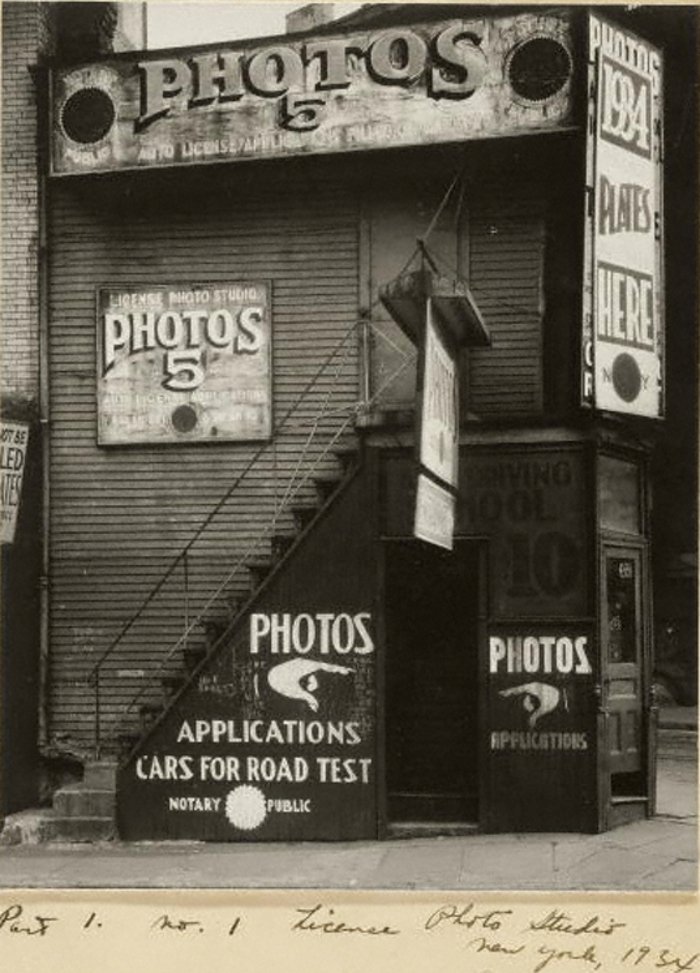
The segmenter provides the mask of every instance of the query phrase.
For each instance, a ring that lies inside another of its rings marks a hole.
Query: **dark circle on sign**
[[[98,87],[87,87],[77,91],[69,97],[62,109],[61,119],[64,131],[71,140],[83,144],[90,144],[98,142],[110,131],[116,116],[114,104],[108,93]]]
[[[641,375],[639,367],[633,356],[628,353],[621,353],[615,358],[612,368],[612,383],[617,394],[624,402],[634,402],[641,390]]]
[[[544,593],[553,596],[560,596],[571,591],[580,571],[580,559],[578,546],[574,540],[560,532],[548,532],[538,537],[533,548],[533,568],[536,581]]]
[[[507,70],[509,82],[514,92],[523,99],[534,102],[543,101],[551,97],[561,90],[571,76],[572,66],[571,56],[563,44],[551,37],[535,37],[524,41],[511,52]]]
[[[174,409],[171,418],[172,424],[175,430],[182,433],[187,433],[192,431],[197,424],[198,418],[195,409],[188,405],[181,405]]]

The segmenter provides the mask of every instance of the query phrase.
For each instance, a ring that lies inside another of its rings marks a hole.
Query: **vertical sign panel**
[[[584,314],[590,314],[592,351],[586,354],[591,368],[594,403],[600,409],[658,418],[662,413],[663,311],[661,261],[661,62],[659,52],[643,41],[592,16],[590,26],[591,55],[595,58],[595,119],[589,127],[589,152],[592,156],[593,191],[589,217],[590,244],[586,257],[592,261],[584,303]]]
[[[439,480],[453,487],[457,486],[458,452],[458,373],[456,356],[451,353],[435,321],[432,300],[428,297],[426,309],[426,324],[420,412],[420,463]]]
[[[414,536],[449,550],[453,547],[456,501],[453,491],[457,488],[459,451],[458,374],[457,358],[435,316],[432,298],[426,297],[425,326],[422,339],[420,378],[418,392],[418,432],[416,437],[420,468],[426,470],[437,482],[422,472],[418,474],[414,523]]]
[[[148,288],[108,287],[98,291],[98,440],[100,444],[156,443],[182,441],[263,440],[271,436],[271,349],[270,284],[263,282],[239,281],[221,284],[153,286]]]
[[[29,434],[29,428],[26,423],[1,421],[0,426],[0,435],[1,531],[0,542],[5,543],[13,543],[15,535],[25,467]]]
[[[500,831],[591,830],[596,822],[593,779],[595,764],[595,650],[588,627],[564,622],[559,626],[533,621],[528,624],[493,626],[489,632],[486,655],[487,691],[485,702],[488,764],[486,777],[489,799],[487,814],[489,829]]]
[[[454,496],[424,475],[419,473],[417,482],[414,536],[449,550],[453,548],[456,500]]]

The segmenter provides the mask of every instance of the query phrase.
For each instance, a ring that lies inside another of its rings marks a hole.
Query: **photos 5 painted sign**
[[[52,174],[64,174],[378,148],[537,132],[570,125],[572,60],[568,11],[466,20],[459,19],[358,32],[272,39],[263,45],[242,44],[174,53],[130,55],[81,66],[56,70],[52,80]]]
[[[587,214],[584,282],[584,400],[600,409],[653,417],[662,415],[663,318],[662,271],[661,54],[654,47],[618,28],[591,15],[589,29],[591,101],[588,136],[589,205]]]
[[[98,439],[101,444],[153,443],[175,441],[263,440],[271,436],[271,348],[270,285],[265,282],[236,281],[226,284],[152,286],[146,289],[119,287],[100,289],[98,296]]]

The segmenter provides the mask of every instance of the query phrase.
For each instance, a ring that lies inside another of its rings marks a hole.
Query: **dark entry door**
[[[612,795],[643,794],[642,776],[642,743],[643,737],[642,674],[641,563],[639,552],[620,548],[607,548],[605,552],[605,591],[603,624],[604,646],[604,685],[608,723],[608,757],[610,770]]]
[[[386,544],[386,604],[387,638],[386,695],[388,814],[390,822],[477,821],[477,670],[478,546],[470,542],[456,542],[452,553],[418,541],[395,541]]]

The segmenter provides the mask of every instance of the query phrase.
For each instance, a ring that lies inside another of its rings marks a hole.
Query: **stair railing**
[[[168,567],[91,668],[86,681],[94,690],[94,753],[98,759],[103,748],[102,679],[104,666],[182,565],[184,622],[183,632],[168,648],[156,670],[137,674],[144,680],[138,691],[118,713],[111,726],[113,732],[122,720],[131,713],[162,676],[175,654],[184,647],[212,607],[229,587],[234,578],[273,534],[281,518],[351,424],[355,423],[359,413],[366,411],[416,358],[415,351],[406,352],[399,348],[383,330],[376,327],[366,316],[348,328],[286,411],[275,428],[271,441],[261,444]],[[233,566],[193,617],[191,610],[190,573],[190,554],[208,528],[264,457],[272,451],[275,499],[273,516],[235,561]],[[350,351],[349,341],[359,331],[361,343],[366,344],[366,332],[370,329],[387,342],[402,356],[400,363],[382,383],[368,400],[333,409],[329,408],[341,373]],[[278,502],[277,495],[277,449],[279,433],[306,433],[306,438],[288,482]],[[293,417],[341,352],[343,352],[321,406],[310,422],[291,423]],[[318,441],[319,429],[323,420],[343,416],[343,420],[306,470],[303,465],[312,448]],[[229,622],[233,624],[241,609]]]

